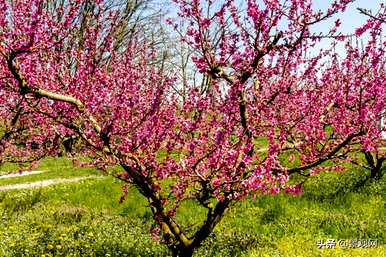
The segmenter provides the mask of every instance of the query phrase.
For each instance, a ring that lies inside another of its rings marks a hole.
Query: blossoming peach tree
[[[386,136],[386,128],[385,124],[386,114],[385,108],[386,104],[386,85],[384,80],[385,76],[385,46],[384,37],[382,34],[386,24],[386,9],[384,4],[382,4],[376,14],[372,14],[369,10],[363,9],[358,9],[360,13],[368,17],[367,22],[356,30],[356,34],[360,36],[366,32],[370,32],[370,38],[364,48],[360,49],[350,47],[348,58],[350,58],[351,65],[346,65],[350,62],[346,61],[345,72],[351,71],[355,75],[352,79],[356,79],[356,84],[359,84],[358,90],[360,90],[361,104],[359,107],[362,113],[363,128],[366,132],[367,136],[360,144],[359,150],[364,156],[366,163],[354,159],[350,162],[370,170],[369,179],[380,179],[384,174],[383,168],[386,158]]]
[[[377,56],[383,48],[366,51],[371,63],[354,64],[349,57],[339,61],[331,50],[324,50],[309,57],[307,53],[326,36],[334,41],[346,41],[346,36],[338,33],[339,20],[324,35],[312,33],[312,26],[331,17],[338,12],[344,11],[350,0],[336,0],[326,11],[313,11],[311,1],[243,1],[239,8],[233,0],[216,1],[175,0],[183,26],[172,24],[195,53],[193,60],[199,70],[210,78],[204,88],[190,87],[183,103],[173,90],[175,81],[163,64],[162,54],[141,38],[133,36],[126,46],[116,50],[111,32],[116,21],[114,11],[103,12],[103,1],[97,1],[94,10],[96,18],[85,27],[78,20],[84,0],[71,1],[64,7],[47,10],[45,1],[39,0],[0,1],[0,92],[2,125],[5,131],[1,141],[1,157],[4,162],[11,158],[26,161],[58,153],[58,137],[75,135],[83,139],[82,154],[95,158],[93,165],[103,169],[115,165],[121,166],[123,171],[114,175],[127,184],[134,185],[147,200],[157,227],[152,233],[158,233],[175,256],[190,256],[213,231],[228,209],[236,202],[260,194],[277,194],[280,190],[297,195],[300,191],[302,182],[289,180],[293,174],[311,176],[326,168],[322,166],[327,160],[339,160],[346,157],[356,139],[365,142],[372,125],[366,125],[372,105],[382,109],[384,102],[364,101],[364,91],[356,86],[358,81],[372,92],[381,80],[381,66],[385,64]],[[179,205],[190,199],[206,211],[206,217],[195,231],[188,230],[175,221]],[[372,76],[360,76],[362,69],[370,69]],[[340,165],[327,167],[341,171]]]

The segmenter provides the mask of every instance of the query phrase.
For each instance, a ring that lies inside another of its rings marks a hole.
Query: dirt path
[[[32,175],[39,174],[46,172],[48,171],[41,170],[37,170],[35,171],[27,171],[17,172],[9,173],[4,175],[0,175],[0,179],[10,178],[17,177]]]
[[[85,176],[83,177],[68,178],[56,179],[52,179],[27,183],[17,184],[15,184],[0,186],[0,191],[4,191],[18,189],[29,189],[38,187],[42,187],[59,184],[66,183],[74,182],[78,182],[82,180],[91,179],[98,179],[105,178],[102,176]]]

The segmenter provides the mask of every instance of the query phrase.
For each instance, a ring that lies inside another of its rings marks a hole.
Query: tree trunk
[[[382,157],[379,157],[378,154],[374,154],[374,155],[370,152],[365,151],[362,153],[364,153],[368,166],[369,164],[370,172],[370,179],[380,179],[382,176],[382,169],[383,163],[386,159],[386,158]]]
[[[228,209],[232,201],[226,199],[225,200],[218,202],[213,209],[210,209],[207,214],[207,218],[204,223],[201,227],[194,235],[191,244],[187,245],[180,243],[176,245],[169,247],[173,254],[173,257],[191,257],[195,249],[199,248],[204,241],[209,237],[215,227],[221,220],[224,214]]]
[[[370,173],[370,179],[380,179],[382,176],[382,167],[383,163],[385,160],[385,158],[384,158],[380,157],[382,158],[377,158],[377,162],[376,165],[371,168]]]
[[[171,248],[173,255],[173,257],[191,257],[193,254],[193,249],[189,247],[188,249],[186,246],[180,244]]]
[[[374,168],[371,168],[370,173],[370,179],[372,179],[376,178],[377,175],[379,171],[379,170],[375,168],[377,167],[372,167]]]

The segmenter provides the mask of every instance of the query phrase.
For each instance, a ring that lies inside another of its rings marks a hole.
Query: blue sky
[[[321,31],[326,30],[331,27],[335,20],[339,18],[342,23],[340,30],[344,33],[354,33],[355,28],[359,26],[365,22],[366,18],[364,15],[360,14],[357,8],[362,8],[369,9],[375,12],[378,10],[381,3],[385,3],[385,0],[357,0],[353,3],[351,3],[345,12],[340,14],[335,15],[334,17],[322,23],[315,25],[314,28],[317,31]],[[313,0],[314,10],[327,10],[333,0]],[[165,8],[169,10],[170,16],[174,16],[176,14],[175,5],[170,3],[170,0],[155,0],[159,3]],[[218,4],[224,2],[221,0],[214,0],[215,5],[213,6],[217,6],[216,3]],[[245,5],[246,0],[237,0],[241,5]],[[257,0],[258,3],[262,0]]]
[[[366,21],[367,17],[359,12],[356,8],[362,8],[371,10],[375,14],[379,8],[381,3],[385,3],[386,0],[356,0],[348,6],[347,10],[343,13],[336,14],[331,18],[320,23],[316,24],[310,29],[315,32],[327,32],[333,25],[336,20],[340,18],[341,24],[339,31],[345,34],[353,34],[356,28],[363,24]],[[171,0],[155,0],[159,3],[167,10],[169,11],[168,17],[172,17],[175,16],[177,11],[174,4],[171,4]],[[333,1],[334,0],[313,0],[313,4],[314,10],[319,10],[326,11]],[[320,48],[329,48],[331,44],[331,40],[326,39],[321,42],[318,47],[314,49],[316,53]],[[341,44],[336,47],[336,51],[342,55],[344,55],[344,51],[343,44]],[[235,1],[241,5],[245,5],[248,0],[237,0]],[[216,8],[220,3],[224,2],[224,0],[215,0],[214,5]],[[366,34],[362,40],[366,42]],[[262,0],[255,0],[258,2],[262,2]]]
[[[385,0],[356,0],[354,3],[350,4],[345,12],[334,15],[333,17],[312,27],[313,31],[324,32],[328,31],[337,19],[340,19],[341,23],[340,29],[338,30],[344,34],[353,34],[358,27],[365,23],[367,17],[359,12],[357,8],[362,8],[370,10],[375,14],[379,10],[381,2],[385,3]],[[315,10],[326,10],[330,4],[331,4],[332,0],[316,0],[313,2]],[[344,48],[343,43],[336,46],[336,51],[342,56],[344,56]],[[319,46],[319,47],[324,48],[328,48],[331,44],[331,40],[323,40]],[[364,35],[362,39],[364,44],[367,39],[367,35]]]
[[[380,4],[386,2],[383,0],[358,0],[353,3],[349,5],[348,9],[343,13],[334,16],[334,18],[325,22],[330,23],[330,24],[339,18],[342,23],[340,30],[344,33],[353,33],[356,27],[360,26],[362,24],[366,21],[366,17],[364,15],[360,14],[357,8],[363,8],[372,10],[374,14],[379,8]],[[319,9],[326,10],[332,1],[330,0],[314,0],[314,8]],[[321,27],[328,24],[323,23],[318,25],[320,27],[317,29],[322,29]]]
[[[338,17],[342,22],[342,27],[341,25],[342,32],[347,33],[353,32],[355,28],[364,23],[366,19],[365,16],[360,14],[357,8],[362,8],[369,9],[375,12],[378,10],[381,3],[386,3],[385,0],[356,0],[355,2],[350,4],[346,11],[342,14],[338,14],[334,16],[335,17],[325,22],[332,24]],[[176,14],[177,10],[175,10],[176,5],[169,0],[156,0],[156,3],[158,3],[164,8],[168,9],[171,17]],[[315,10],[327,10],[333,0],[313,0],[313,5]],[[217,4],[225,2],[221,0],[214,0],[215,6],[219,6]],[[245,5],[247,0],[237,0],[241,5]],[[330,26],[324,23],[317,25],[320,27],[317,29],[322,29],[321,27],[325,26],[329,27]],[[262,0],[257,0],[255,1],[259,2]]]

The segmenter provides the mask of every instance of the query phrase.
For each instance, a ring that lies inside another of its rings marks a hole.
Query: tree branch
[[[321,157],[315,161],[309,164],[299,167],[287,170],[287,172],[289,175],[295,173],[315,167],[330,159],[345,146],[349,144],[352,139],[363,134],[363,132],[358,132],[350,135],[343,141],[335,147],[326,155]]]

